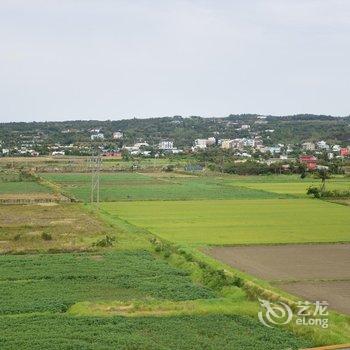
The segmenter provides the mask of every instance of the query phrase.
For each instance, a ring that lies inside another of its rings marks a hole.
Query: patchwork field
[[[117,215],[131,223],[144,228],[161,237],[173,242],[201,245],[211,244],[216,245],[279,243],[331,242],[350,241],[350,232],[348,228],[350,224],[350,213],[348,207],[322,201],[307,199],[275,200],[266,199],[262,200],[255,200],[227,200],[140,202],[114,203],[105,203],[101,206],[106,211]]]
[[[330,330],[268,329],[257,321],[258,297],[250,299],[241,279],[223,272],[231,262],[232,255],[230,249],[261,248],[256,246],[216,248],[220,245],[239,245],[271,243],[334,242],[350,242],[350,222],[349,207],[317,200],[297,198],[292,188],[299,180],[295,177],[271,177],[271,184],[289,188],[253,188],[255,184],[267,184],[256,179],[227,176],[195,176],[171,173],[135,173],[113,172],[100,174],[101,200],[99,212],[94,211],[86,204],[73,203],[42,205],[4,205],[0,206],[0,319],[2,330],[0,337],[0,349],[117,349],[235,349],[240,350],[295,349],[347,340],[348,320],[345,316],[335,315]],[[345,308],[338,308],[339,303],[348,292],[348,262],[347,245],[298,245],[300,251],[287,244],[288,251],[271,252],[254,254],[263,261],[257,263],[247,254],[232,254],[243,264],[237,268],[250,274],[249,266],[257,269],[255,276],[265,279],[277,287],[304,298],[312,298],[319,295],[332,302],[332,307],[344,312]],[[52,188],[57,188],[82,201],[88,202],[90,197],[91,173],[45,172],[41,176],[53,183]],[[228,249],[225,254],[218,250],[217,260],[212,264],[210,258],[199,252],[196,248],[209,245],[217,246],[210,253],[218,249]],[[174,243],[181,243],[181,250],[159,241],[152,234]],[[327,250],[312,253],[308,247],[322,247]],[[317,294],[316,282],[321,281],[323,294]],[[330,258],[326,266],[319,257],[329,254]],[[116,237],[110,245],[103,243],[107,237]],[[72,166],[66,162],[61,164],[61,171]],[[113,161],[108,163],[110,169],[115,170]],[[79,158],[76,165],[85,166]],[[198,253],[204,260],[196,261]],[[330,290],[330,282],[334,283],[334,290]],[[327,297],[333,293],[334,299]]]
[[[266,348],[280,350],[281,346],[296,349],[312,344],[312,340],[303,339],[283,329],[268,329],[260,324],[255,318],[257,307],[256,302],[248,301],[243,291],[234,286],[225,289],[225,296],[219,288],[206,286],[197,279],[202,274],[205,281],[210,281],[210,275],[196,270],[196,280],[192,275],[193,264],[186,264],[184,259],[178,267],[151,251],[149,239],[146,235],[125,225],[118,226],[120,222],[111,215],[103,214],[104,222],[83,209],[83,205],[71,204],[56,205],[0,206],[0,221],[2,229],[10,236],[19,230],[24,237],[34,230],[45,230],[60,247],[65,245],[60,236],[65,234],[88,238],[90,243],[101,237],[101,232],[108,228],[108,233],[117,235],[116,245],[108,248],[94,247],[95,251],[87,253],[21,254],[0,255],[0,293],[2,300],[0,307],[0,320],[2,327],[0,338],[1,349],[97,349],[153,349],[157,348],[172,349],[198,349],[209,348],[265,350]],[[103,318],[92,314],[88,316],[79,316],[79,312],[86,313],[86,303],[104,303],[106,314]],[[128,316],[128,310],[132,307],[139,311],[146,311],[157,302],[161,302],[150,317]],[[21,238],[16,241],[19,249],[27,249],[26,240]],[[190,308],[183,309],[182,302],[193,302]],[[173,313],[168,312],[161,303],[171,307]],[[125,316],[113,316],[114,312],[121,312]],[[197,310],[197,303],[204,306]]]
[[[223,179],[211,177],[194,177],[178,175],[177,174],[164,176],[164,173],[148,175],[137,173],[100,173],[100,195],[101,201],[109,202],[114,201],[155,200],[191,200],[214,199],[224,199],[277,198],[285,196],[260,190],[256,190],[238,186],[232,186],[226,183]],[[91,174],[65,173],[61,174],[41,174],[44,178],[59,184],[64,191],[81,200],[86,202],[90,200],[91,178]]]
[[[256,246],[236,247],[214,247],[206,250],[206,252],[215,258],[239,270],[249,274],[268,281],[282,289],[310,301],[325,300],[329,303],[329,307],[340,312],[350,314],[350,300],[348,297],[350,294],[350,244],[315,244],[301,245],[294,245]]]

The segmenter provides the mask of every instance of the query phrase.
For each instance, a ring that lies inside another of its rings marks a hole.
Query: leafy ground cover
[[[229,244],[274,243],[337,242],[350,240],[350,234],[348,228],[350,224],[349,208],[343,206],[318,200],[304,199],[252,200],[227,200],[181,201],[106,203],[102,205],[103,209],[124,219],[131,223],[144,228],[169,241],[202,245],[209,244],[217,245]]]
[[[162,260],[155,259],[148,251],[121,251],[105,253],[100,255],[84,253],[78,254],[64,254],[22,255],[18,256],[14,255],[0,256],[0,293],[2,300],[0,307],[0,314],[46,311],[57,312],[67,310],[69,306],[81,301],[150,299],[185,300],[211,298],[215,296],[214,292],[206,288],[193,284],[187,273],[183,271],[172,267]]]
[[[2,328],[0,339],[1,349],[6,350],[18,348],[25,350],[46,349],[120,349],[192,349],[219,349],[264,350],[299,349],[303,347],[307,347],[310,343],[280,329],[269,329],[249,317],[239,316],[210,315],[206,316],[146,317],[110,317],[106,318],[90,317],[71,317],[63,315],[50,315],[36,316],[26,316],[0,317]]]
[[[188,177],[175,175],[166,177],[157,175],[147,175],[136,173],[101,173],[100,178],[100,195],[101,201],[120,201],[143,200],[188,200],[211,199],[227,199],[274,198],[283,197],[283,195],[248,188],[239,186],[232,186],[225,183],[221,178],[209,177]],[[81,200],[86,202],[90,200],[91,174],[66,173],[64,174],[41,174],[44,178],[57,183],[61,186],[64,191]]]

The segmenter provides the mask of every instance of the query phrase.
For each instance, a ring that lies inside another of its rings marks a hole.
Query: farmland
[[[321,180],[309,177],[300,180],[300,177],[293,175],[281,175],[279,176],[258,176],[236,177],[231,181],[228,182],[234,186],[241,186],[252,189],[282,194],[288,194],[300,197],[306,197],[307,188],[311,186],[319,186]],[[342,177],[338,177],[327,180],[327,189],[332,190],[339,190],[341,191],[350,190],[350,178]]]
[[[53,204],[29,205],[5,205],[1,207],[0,214],[0,253],[18,252],[43,252],[52,250],[56,251],[73,250],[84,250],[91,246],[92,242],[106,234],[110,234],[112,229],[76,204]]]
[[[310,340],[301,339],[284,330],[268,330],[252,317],[256,311],[256,303],[247,300],[244,291],[239,291],[239,305],[232,299],[231,304],[225,304],[231,299],[224,299],[221,290],[211,288],[193,279],[191,269],[177,267],[153,254],[146,234],[122,225],[110,214],[104,222],[79,204],[63,204],[49,206],[33,205],[20,206],[24,209],[19,217],[11,216],[10,206],[1,206],[3,233],[10,235],[15,227],[22,229],[24,236],[34,229],[49,230],[57,245],[56,249],[68,250],[67,242],[61,241],[59,237],[66,229],[68,234],[74,226],[79,231],[70,233],[91,239],[84,242],[87,252],[75,252],[78,248],[72,244],[70,253],[40,254],[16,254],[0,256],[0,290],[2,301],[0,309],[2,328],[0,339],[2,349],[22,348],[43,349],[55,339],[54,345],[48,347],[57,349],[86,348],[96,348],[96,343],[105,348],[139,348],[153,348],[154,344],[163,344],[167,348],[184,348],[192,349],[218,346],[224,348],[265,349],[267,343],[271,349],[280,349],[281,345],[294,349],[311,344]],[[123,312],[135,303],[143,303],[146,310],[156,301],[168,303],[174,310],[174,314],[158,308],[154,316],[144,317],[113,316],[114,309]],[[103,303],[108,306],[107,317],[74,315],[71,310],[80,309],[82,302]],[[101,232],[117,234],[117,247],[103,248],[93,246],[93,242],[101,236]],[[196,312],[196,308],[191,315],[187,310],[182,310],[177,303],[194,301],[194,309],[197,301],[202,303],[208,300],[208,305]],[[18,239],[18,248],[27,248],[24,241]],[[115,303],[125,302],[125,306],[115,307]],[[219,314],[223,306],[227,314]],[[179,338],[179,332],[185,332],[184,336]],[[236,287],[231,291],[237,293]],[[250,316],[243,316],[248,312]]]
[[[7,350],[18,348],[25,350],[39,350],[47,348],[60,350],[65,349],[96,349],[96,343],[100,349],[176,349],[200,350],[204,348],[219,349],[238,349],[253,350],[262,349],[281,350],[281,347],[296,350],[311,343],[301,339],[295,338],[289,333],[275,329],[270,330],[248,317],[215,315],[200,316],[150,317],[131,318],[121,317],[100,318],[94,317],[71,317],[62,315],[29,316],[0,317],[2,327],[1,348]]]
[[[105,173],[100,175],[100,186],[101,190],[100,195],[101,201],[109,202],[114,201],[155,200],[173,200],[232,199],[255,198],[277,198],[286,196],[260,190],[256,190],[239,186],[231,186],[226,184],[222,179],[213,177],[185,177],[177,174],[165,176],[163,174],[157,175],[157,173],[151,175],[147,175],[139,173]],[[83,201],[89,201],[91,174],[70,173],[56,174],[47,174],[43,173],[42,176],[50,181],[58,183],[64,191]]]
[[[47,193],[51,191],[47,188],[41,185],[36,182],[0,182],[0,193],[3,194],[19,194],[23,193],[27,194],[38,193]]]
[[[147,251],[136,251],[134,252],[114,252],[102,254],[53,254],[22,256],[0,256],[0,274],[1,278],[0,287],[2,302],[0,309],[0,314],[9,314],[45,311],[58,312],[66,310],[77,301],[119,300],[144,300],[150,298],[158,298],[172,300],[185,300],[209,298],[215,296],[214,292],[193,284],[185,272],[171,267],[162,261],[154,259]]]
[[[350,215],[347,207],[331,203],[307,199],[272,200],[268,199],[252,200],[233,200],[179,201],[157,202],[130,202],[121,204],[115,203],[104,203],[102,208],[138,226],[143,227],[165,239],[173,242],[200,245],[213,244],[211,245],[281,243],[321,242],[331,242],[350,241],[350,234],[348,228],[350,224]]]
[[[350,313],[350,301],[347,297],[350,293],[350,270],[346,268],[350,263],[350,256],[349,254],[350,244],[312,244],[304,245],[300,244],[298,245],[288,245],[229,247],[214,247],[206,251],[212,256],[230,265],[239,270],[269,281],[273,284],[285,290],[309,300],[327,300],[331,308],[344,313]],[[323,264],[326,256],[327,264]]]
[[[56,338],[56,349],[84,348],[129,349],[177,348],[190,349],[216,348],[231,349],[296,349],[308,346],[350,340],[346,335],[348,319],[337,315],[330,331],[296,329],[292,327],[269,329],[260,324],[256,317],[259,307],[256,294],[252,299],[249,288],[241,278],[251,278],[262,288],[272,288],[271,293],[291,294],[313,298],[314,274],[310,280],[293,275],[288,264],[283,268],[285,279],[262,276],[222,258],[221,252],[212,261],[207,249],[232,249],[217,247],[223,245],[239,245],[288,243],[349,242],[350,238],[347,228],[350,223],[348,206],[299,197],[292,188],[301,181],[294,176],[249,177],[223,176],[215,174],[197,175],[161,172],[113,172],[101,172],[100,211],[95,210],[86,203],[53,203],[33,205],[0,205],[0,291],[2,298],[0,317],[3,327],[0,342],[2,349],[23,348],[39,349],[48,347],[48,339]],[[88,202],[90,197],[91,173],[59,172],[67,168],[67,164],[58,172],[42,172],[34,184],[48,191],[61,192],[82,202]],[[322,283],[332,283],[340,297],[348,277],[340,275],[337,281],[326,280]],[[328,273],[335,269],[341,274],[342,255],[333,254],[341,265],[332,264]],[[311,294],[299,293],[306,283],[313,284],[305,289]],[[108,237],[113,237],[112,243],[108,245],[100,244]],[[347,184],[346,179],[333,179],[334,183]],[[255,184],[273,186],[253,188]],[[328,284],[322,290],[329,295]],[[23,196],[19,187],[19,192],[11,195]],[[330,277],[321,273],[321,280]],[[285,186],[280,192],[276,186]]]

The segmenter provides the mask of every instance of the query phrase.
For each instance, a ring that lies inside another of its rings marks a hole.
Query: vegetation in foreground
[[[27,316],[0,317],[2,328],[0,339],[1,349],[10,350],[16,348],[32,350],[39,349],[107,349],[199,349],[222,349],[267,350],[298,349],[309,346],[310,342],[297,338],[290,333],[279,329],[268,329],[250,317],[238,316],[213,315],[203,316],[141,317],[130,318],[126,317],[110,317],[106,318],[90,317],[72,317],[64,315],[31,315]]]
[[[64,254],[22,255],[18,256],[14,255],[0,256],[0,294],[2,298],[0,313],[5,314],[51,311],[56,312],[66,311],[74,303],[81,301],[131,300],[135,299],[142,300],[153,299],[184,300],[211,298],[215,296],[214,292],[206,288],[194,285],[186,272],[172,267],[165,262],[153,257],[146,251],[140,251],[126,252],[121,251],[102,254]]]

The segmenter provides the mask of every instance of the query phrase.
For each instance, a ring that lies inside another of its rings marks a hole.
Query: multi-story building
[[[164,140],[160,142],[158,147],[160,148],[158,149],[165,150],[172,150],[174,148],[173,141]]]

